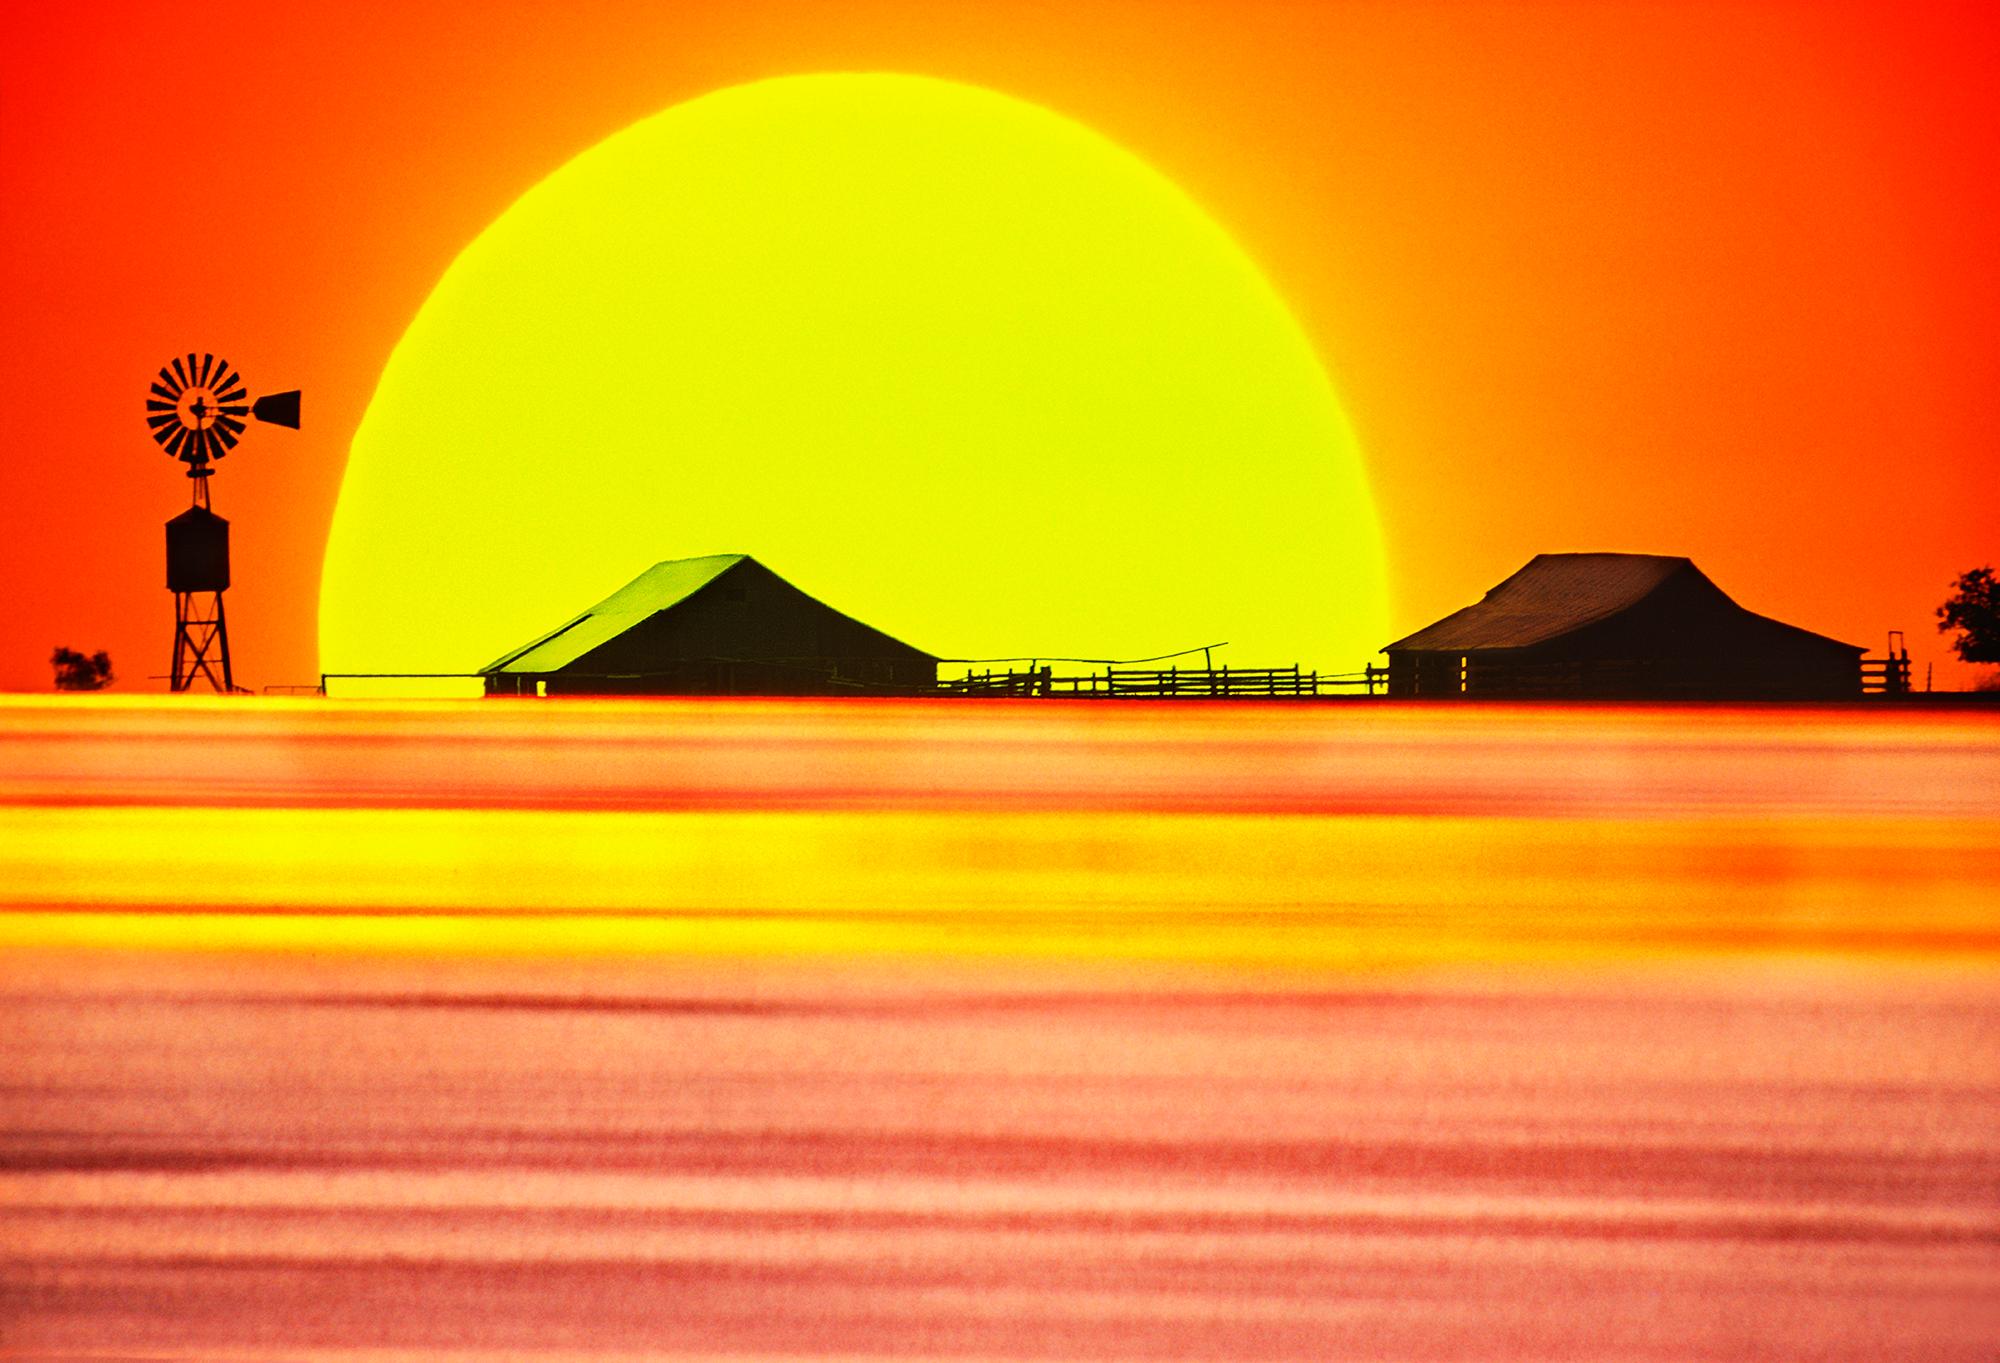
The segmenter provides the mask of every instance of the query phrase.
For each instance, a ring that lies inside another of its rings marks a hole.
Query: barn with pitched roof
[[[1685,557],[1608,553],[1540,554],[1475,603],[1383,648],[1389,659],[1388,693],[1397,696],[1560,696],[1606,698],[1821,699],[1859,697],[1861,648],[1751,612],[1739,605]]]
[[[793,695],[912,694],[934,689],[938,659],[825,605],[745,554],[672,560],[656,564],[624,587],[561,626],[509,652],[482,669],[488,695],[627,694],[738,694]]]

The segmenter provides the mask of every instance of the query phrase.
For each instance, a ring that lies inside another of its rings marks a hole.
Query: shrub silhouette
[[[93,691],[105,688],[114,680],[110,656],[104,650],[88,656],[65,647],[57,647],[50,660],[55,670],[54,687],[60,691]]]

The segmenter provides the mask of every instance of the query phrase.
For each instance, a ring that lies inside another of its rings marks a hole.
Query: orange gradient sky
[[[0,24],[0,373],[17,471],[0,545],[10,595],[0,636],[0,689],[46,689],[55,644],[112,651],[125,689],[161,689],[172,632],[159,525],[186,502],[186,482],[146,437],[139,401],[151,372],[174,351],[220,351],[263,389],[305,389],[304,431],[259,430],[222,469],[215,500],[234,525],[236,585],[229,598],[237,676],[253,686],[314,681],[320,563],[348,446],[391,349],[454,255],[530,186],[602,138],[675,103],[758,77],[832,70],[900,71],[965,81],[1038,103],[1098,130],[1183,186],[1258,262],[1301,320],[1344,399],[1380,503],[1398,632],[1466,603],[1539,550],[1686,552],[1745,605],[1876,649],[1895,626],[1945,685],[1969,681],[1933,630],[1932,612],[1959,570],[2000,558],[2000,275],[1993,224],[2000,219],[2000,21],[1978,6],[1321,4],[481,3],[9,7]]]

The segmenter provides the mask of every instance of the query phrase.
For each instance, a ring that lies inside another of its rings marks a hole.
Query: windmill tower
[[[167,584],[175,599],[176,624],[170,687],[174,693],[190,689],[199,676],[218,692],[234,692],[223,595],[230,584],[227,521],[211,510],[208,480],[214,471],[210,465],[234,448],[246,429],[245,417],[298,429],[302,394],[296,390],[260,397],[245,406],[248,389],[228,363],[212,355],[191,353],[162,367],[146,401],[148,427],[168,455],[185,463],[192,487],[190,508],[167,522]]]

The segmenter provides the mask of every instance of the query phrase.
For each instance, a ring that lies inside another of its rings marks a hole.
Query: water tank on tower
[[[193,506],[167,522],[167,586],[174,593],[221,592],[230,586],[228,546],[228,521],[204,507]]]

